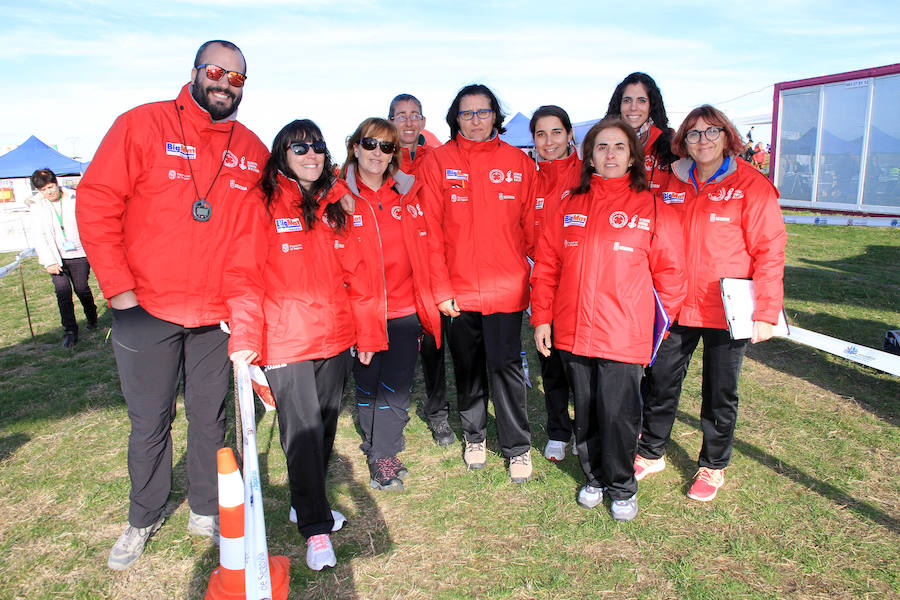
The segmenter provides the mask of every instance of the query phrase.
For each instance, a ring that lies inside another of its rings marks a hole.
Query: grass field
[[[606,506],[586,511],[574,503],[583,475],[573,456],[556,465],[544,460],[543,402],[531,333],[522,329],[535,387],[529,396],[535,478],[521,487],[510,484],[491,430],[487,469],[468,473],[461,462],[461,446],[438,449],[418,414],[409,422],[404,460],[410,470],[406,492],[392,494],[371,490],[347,396],[329,479],[332,504],[350,518],[346,528],[333,536],[339,567],[316,574],[305,567],[305,543],[289,521],[285,464],[272,414],[262,417],[258,435],[270,552],[291,558],[291,598],[429,599],[736,598],[899,598],[900,590],[900,379],[780,339],[751,348],[744,365],[734,456],[718,499],[706,505],[685,498],[700,446],[698,360],[693,360],[668,453],[669,468],[639,484],[640,515],[632,523],[614,523]],[[143,557],[127,572],[112,572],[106,568],[107,551],[125,526],[128,490],[126,444],[129,426],[110,346],[103,341],[111,315],[101,316],[101,331],[86,333],[74,351],[59,348],[62,335],[51,283],[34,258],[27,260],[24,271],[36,338],[31,341],[17,273],[0,281],[0,599],[201,598],[218,557],[215,545],[188,535],[184,454],[186,425],[181,407],[173,429],[176,463],[171,518],[149,543]],[[884,331],[900,327],[900,230],[792,225],[789,229],[786,306],[790,323],[879,349]],[[420,377],[412,400],[423,398]],[[11,261],[14,255],[0,255],[0,266]]]

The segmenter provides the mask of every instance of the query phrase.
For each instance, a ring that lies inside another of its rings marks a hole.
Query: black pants
[[[287,463],[292,506],[297,510],[299,532],[307,538],[316,535],[330,532],[333,525],[330,506],[326,494],[326,473],[334,442],[343,389],[349,375],[351,362],[350,351],[346,350],[331,358],[303,361],[266,369],[265,373],[278,407],[277,413],[281,442]]]
[[[574,395],[576,438],[580,461],[589,485],[605,488],[612,500],[625,500],[636,494],[637,488],[633,465],[637,448],[637,439],[640,426],[640,385],[643,369],[641,365],[576,355],[565,351],[559,351]]]
[[[506,457],[514,457],[525,453],[530,447],[530,432],[526,405],[527,395],[521,358],[521,328],[522,312],[485,314],[463,310],[459,317],[453,318],[448,328],[448,345],[453,359],[462,429],[468,442],[480,442],[485,439],[488,395],[488,380],[492,389],[498,434],[502,454]]]
[[[449,411],[449,404],[446,394],[446,377],[444,351],[447,341],[447,330],[450,318],[441,314],[441,327],[442,345],[440,349],[436,347],[435,336],[425,333],[422,338],[420,353],[426,392],[426,398],[423,405],[423,413],[428,422],[432,425],[448,419]]]
[[[419,338],[422,330],[417,314],[387,320],[389,349],[375,353],[369,365],[364,365],[356,359],[353,364],[359,420],[363,435],[363,442],[360,447],[370,461],[395,456],[405,448],[403,430],[409,419],[410,394],[414,377]]]
[[[551,348],[551,353],[549,357],[544,357],[542,353],[538,353],[541,369],[547,415],[547,431],[549,439],[568,443],[572,436],[573,424],[568,412],[569,400],[569,386],[559,352],[556,348]]]
[[[224,445],[225,420],[224,400],[229,385],[231,370],[227,354],[227,336],[218,325],[190,328],[158,319],[137,306],[126,310],[113,310],[112,340],[123,394],[127,403],[131,427],[128,445],[128,466],[131,482],[129,524],[139,528],[150,526],[162,515],[171,487],[173,451],[172,447],[171,426],[176,414],[176,397],[183,380],[185,412],[188,423],[187,446],[188,501],[191,509],[201,515],[218,515],[217,465],[216,451]]]
[[[703,440],[698,462],[699,466],[717,469],[725,468],[730,461],[738,404],[738,383],[742,361],[748,340],[732,340],[728,330],[680,326],[676,323],[672,326],[668,338],[663,341],[654,364],[648,370],[648,394],[645,399],[642,430],[638,453],[645,458],[657,459],[663,456],[674,423],[683,383],[692,355],[702,337],[703,342],[701,423]]]
[[[86,319],[90,323],[97,323],[97,308],[88,281],[90,270],[90,266],[86,257],[70,259],[62,259],[61,270],[59,274],[51,275],[58,303],[62,326],[67,333],[78,333],[78,327],[75,315],[72,294],[73,288],[83,308]]]

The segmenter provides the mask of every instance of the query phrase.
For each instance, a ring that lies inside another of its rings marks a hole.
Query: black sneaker
[[[98,329],[98,325],[97,321],[90,321],[86,323],[85,328],[86,330],[91,331]]]
[[[78,340],[78,336],[77,332],[66,332],[65,337],[61,345],[64,348],[69,348],[73,347],[77,344]]]
[[[403,491],[403,483],[397,476],[395,467],[390,458],[375,459],[375,461],[369,464],[370,476],[371,476],[370,487],[381,490],[392,491]]]
[[[443,420],[432,424],[431,428],[434,441],[438,446],[445,447],[454,444],[456,440],[454,433],[446,420]]]

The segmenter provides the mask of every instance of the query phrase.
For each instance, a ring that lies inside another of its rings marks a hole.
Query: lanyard
[[[65,239],[66,236],[65,229],[62,216],[63,212],[63,203],[62,199],[63,197],[62,192],[60,189],[59,209],[58,213],[56,209],[53,205],[53,202],[49,202],[52,211],[56,217],[59,223],[62,232]]]

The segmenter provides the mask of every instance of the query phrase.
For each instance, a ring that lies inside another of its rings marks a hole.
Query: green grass
[[[404,460],[411,472],[403,494],[371,491],[347,395],[330,472],[330,492],[334,506],[349,516],[349,524],[333,537],[339,562],[337,569],[316,574],[305,567],[305,544],[287,517],[289,496],[285,466],[272,413],[261,417],[258,436],[270,551],[291,558],[291,598],[518,599],[661,598],[900,598],[900,439],[897,378],[782,339],[750,348],[744,367],[734,453],[726,483],[715,502],[703,505],[685,498],[700,446],[698,359],[692,362],[667,457],[668,468],[639,485],[640,516],[628,525],[613,522],[606,506],[584,511],[574,501],[584,475],[573,456],[556,465],[542,459],[544,414],[531,331],[522,328],[536,389],[529,394],[535,480],[521,486],[510,485],[490,423],[488,467],[470,474],[462,465],[460,447],[437,448],[419,414],[409,422]],[[171,516],[132,569],[118,574],[105,568],[107,552],[125,525],[128,485],[125,457],[129,425],[110,347],[103,339],[111,317],[102,313],[100,331],[85,334],[74,351],[58,347],[62,337],[52,285],[34,259],[27,260],[24,271],[36,338],[30,336],[17,274],[0,280],[0,585],[0,598],[201,598],[218,557],[215,546],[186,534],[185,424],[182,405],[173,430],[176,463]],[[884,329],[900,329],[900,231],[791,225],[789,231],[785,306],[791,323],[871,347],[880,347]],[[421,379],[417,379],[413,401],[422,399]],[[0,264],[9,263],[13,255],[0,255]]]

